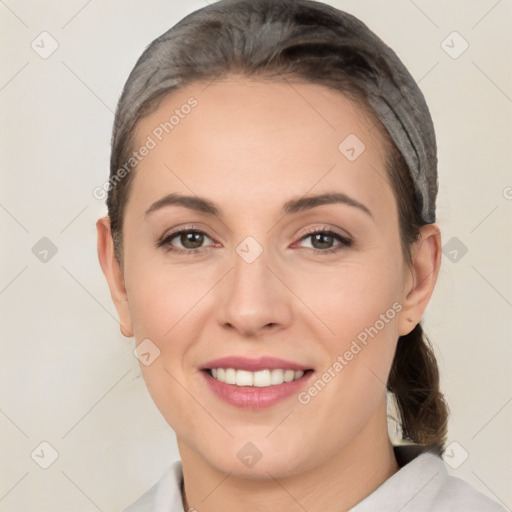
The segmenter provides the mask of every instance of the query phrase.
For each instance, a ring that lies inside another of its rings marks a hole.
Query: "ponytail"
[[[441,455],[444,450],[447,433],[448,407],[439,387],[439,372],[432,346],[423,331],[422,327],[419,322],[410,333],[399,338],[387,385],[388,390],[394,394],[399,415],[403,439],[428,447],[428,449]]]

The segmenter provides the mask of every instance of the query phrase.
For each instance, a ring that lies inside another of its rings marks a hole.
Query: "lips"
[[[309,381],[314,370],[296,362],[270,357],[261,357],[257,359],[251,359],[233,356],[212,360],[201,367],[202,373],[210,390],[218,397],[229,404],[238,408],[261,409],[274,405],[298,393]]]
[[[300,370],[305,371],[312,368],[294,362],[272,357],[264,356],[257,359],[253,359],[237,356],[231,356],[213,360],[206,363],[200,368],[204,370],[210,370],[216,368],[233,368],[237,370],[244,370],[252,372],[269,369],[271,370],[278,369],[299,371]]]

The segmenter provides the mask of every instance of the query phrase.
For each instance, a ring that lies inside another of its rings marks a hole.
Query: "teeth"
[[[288,369],[285,370],[281,369],[266,369],[254,372],[242,370],[236,370],[232,368],[225,369],[223,368],[211,369],[211,373],[214,378],[222,382],[239,386],[243,386],[266,387],[274,385],[278,385],[301,378],[304,374],[303,370],[296,371]]]
[[[266,387],[271,385],[271,370],[263,370],[255,372],[254,371],[253,378],[253,385],[257,387]]]
[[[236,384],[236,380],[237,380],[236,376],[236,372],[234,369],[230,368],[225,370],[225,382],[229,384]]]
[[[293,381],[295,376],[295,372],[292,370],[286,370],[284,373],[284,380],[285,382],[289,382]]]
[[[250,371],[239,370],[234,373],[236,373],[236,377],[235,384],[238,386],[252,386],[253,384],[253,375]]]

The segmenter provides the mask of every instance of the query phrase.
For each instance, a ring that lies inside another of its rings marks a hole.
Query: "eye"
[[[334,253],[352,246],[352,240],[345,236],[331,230],[328,230],[324,228],[318,228],[301,237],[300,241],[310,239],[311,247],[316,254]],[[333,245],[337,240],[337,244]]]
[[[157,245],[170,252],[189,254],[193,254],[201,252],[207,247],[202,246],[207,239],[213,241],[206,233],[198,229],[186,228],[171,233],[161,239]],[[315,254],[319,254],[334,253],[352,246],[353,243],[351,239],[334,231],[324,228],[318,228],[301,237],[299,242],[310,239],[310,246]]]
[[[181,253],[193,253],[200,252],[205,247],[202,247],[205,239],[212,240],[205,232],[194,229],[182,229],[169,234],[162,239],[158,244],[159,247],[164,247],[166,250]]]

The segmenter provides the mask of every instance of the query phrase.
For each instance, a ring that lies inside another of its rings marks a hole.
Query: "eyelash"
[[[324,255],[329,254],[336,253],[344,249],[350,248],[353,244],[353,241],[349,238],[327,228],[316,228],[302,236],[299,240],[300,242],[317,234],[322,234],[333,237],[341,243],[331,248],[325,249],[312,249],[314,254]],[[163,247],[166,251],[181,254],[186,254],[192,256],[197,254],[203,252],[205,248],[187,249],[176,249],[170,247],[170,241],[184,233],[193,233],[203,235],[211,239],[204,231],[192,228],[186,228],[171,233],[163,238],[157,243],[157,247]]]

